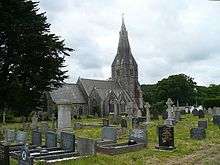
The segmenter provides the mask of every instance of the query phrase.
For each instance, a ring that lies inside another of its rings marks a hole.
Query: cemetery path
[[[220,144],[216,145],[209,146],[211,145],[209,145],[204,147],[200,150],[193,153],[182,158],[179,158],[171,159],[167,162],[164,164],[171,165],[199,165],[203,164],[212,165],[220,165]]]

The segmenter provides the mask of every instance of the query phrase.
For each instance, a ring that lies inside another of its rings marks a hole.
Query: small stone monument
[[[174,123],[174,118],[172,105],[173,103],[171,99],[169,97],[166,103],[168,107],[166,111],[167,111],[168,115],[168,117],[165,121],[165,125],[172,126]]]
[[[32,121],[31,126],[32,131],[33,130],[37,129],[38,125],[38,117],[36,112],[35,111],[31,119]]]
[[[142,117],[142,113],[140,109],[138,109],[137,113],[137,117]]]
[[[151,106],[150,105],[147,101],[144,106],[144,107],[146,111],[146,123],[149,123],[150,121],[150,110],[149,110]]]
[[[52,129],[55,130],[56,129],[56,125],[55,124],[56,118],[54,113],[53,112],[51,117],[52,121]]]
[[[4,110],[3,115],[3,125],[7,124],[6,123],[6,112]]]
[[[77,145],[77,151],[78,151],[80,155],[93,155],[95,154],[96,142],[95,140],[86,138],[78,138]]]
[[[129,137],[129,141],[132,140],[136,142],[137,143],[142,143],[147,144],[147,140],[146,131],[145,129],[134,129],[130,132]]]
[[[28,136],[27,132],[19,131],[16,133],[16,143],[21,144],[25,144],[27,142]]]
[[[61,101],[57,101],[56,103],[58,107],[58,129],[59,133],[61,131],[70,131],[72,130],[71,125],[71,117],[72,103],[67,100],[59,100]]]

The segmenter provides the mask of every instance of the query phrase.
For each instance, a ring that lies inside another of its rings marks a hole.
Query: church
[[[66,83],[61,87],[54,91],[50,92],[49,97],[54,108],[60,100],[68,101],[71,105],[72,109],[72,113],[78,115],[87,115],[108,116],[110,113],[116,115],[126,114],[136,116],[138,112],[143,109],[143,101],[141,89],[138,80],[138,66],[132,54],[129,42],[128,35],[124,21],[124,18],[122,18],[122,22],[121,29],[119,33],[119,39],[117,52],[114,60],[111,66],[111,78],[107,80],[98,80],[82,78],[79,78],[76,83]]]

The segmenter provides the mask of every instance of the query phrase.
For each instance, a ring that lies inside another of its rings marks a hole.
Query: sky
[[[132,53],[138,64],[140,84],[151,84],[156,83],[163,78],[167,78],[170,75],[183,73],[194,78],[194,81],[199,85],[220,84],[220,1],[196,0],[99,0],[40,0],[39,7],[41,12],[46,12],[47,20],[51,25],[51,31],[65,40],[65,45],[76,50],[68,57],[66,57],[66,63],[69,77],[66,82],[75,83],[78,78],[107,79],[111,77],[111,65],[116,54],[118,44],[122,15],[124,12],[125,23],[128,33]]]

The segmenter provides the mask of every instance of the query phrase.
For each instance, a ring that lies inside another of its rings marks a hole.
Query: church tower
[[[122,16],[122,22],[121,29],[119,33],[119,40],[117,52],[116,56],[112,64],[112,78],[113,80],[118,82],[121,86],[123,88],[128,92],[136,104],[138,109],[142,109],[143,107],[142,93],[140,87],[138,80],[138,66],[131,52],[131,50],[128,38],[128,33],[124,22],[124,18]]]

